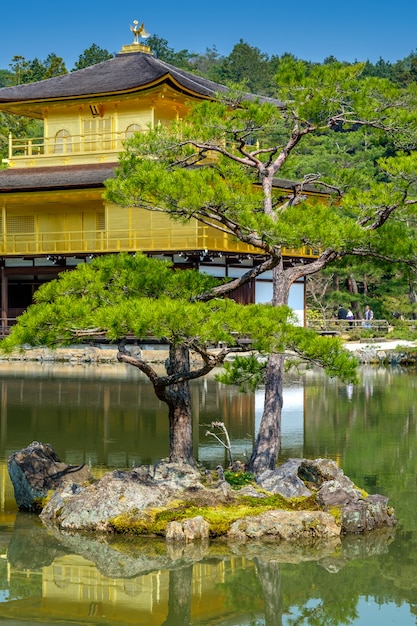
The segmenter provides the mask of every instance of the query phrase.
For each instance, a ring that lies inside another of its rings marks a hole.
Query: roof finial
[[[138,20],[133,20],[133,25],[130,26],[130,30],[133,32],[134,36],[134,42],[132,43],[138,44],[139,42],[139,37],[146,39],[151,35],[147,32],[144,27],[144,23],[142,23],[139,27],[138,23],[139,24]]]

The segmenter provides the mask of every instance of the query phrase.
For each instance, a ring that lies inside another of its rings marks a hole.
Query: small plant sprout
[[[212,421],[210,425],[211,430],[207,430],[205,434],[207,436],[211,436],[215,439],[226,449],[228,453],[230,466],[234,465],[233,464],[233,458],[231,449],[231,445],[229,435],[226,427],[224,423],[220,421]],[[217,430],[217,432],[214,431]]]

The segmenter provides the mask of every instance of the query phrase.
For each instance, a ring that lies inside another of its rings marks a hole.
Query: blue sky
[[[409,0],[397,0],[388,4],[385,0],[351,0],[347,2],[299,0],[293,2],[250,2],[246,0],[211,0],[203,3],[160,0],[153,3],[140,3],[129,0],[93,2],[73,0],[63,3],[47,0],[36,3],[28,0],[5,1],[0,14],[0,69],[8,69],[13,56],[20,55],[30,60],[36,57],[43,61],[51,51],[63,58],[68,69],[72,69],[80,54],[94,43],[114,53],[133,40],[129,28],[134,19],[145,23],[146,30],[167,40],[169,46],[176,51],[186,49],[191,52],[204,53],[206,49],[215,47],[220,54],[227,56],[240,39],[271,56],[289,52],[302,59],[321,62],[330,54],[343,61],[368,60],[374,63],[381,57],[387,61],[394,62],[417,50],[417,4]]]

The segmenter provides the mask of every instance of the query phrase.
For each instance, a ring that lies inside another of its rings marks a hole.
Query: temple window
[[[86,151],[107,150],[112,149],[112,140],[111,136],[112,124],[112,119],[109,117],[98,117],[91,119],[84,119],[83,122],[84,148]]]
[[[60,129],[55,135],[55,142],[54,149],[55,153],[60,154],[68,153],[72,152],[72,143],[71,136],[68,130],[64,129]]]
[[[29,235],[34,234],[35,230],[34,215],[8,215],[6,222],[7,233],[10,235],[18,235],[22,234]]]
[[[140,125],[135,123],[131,124],[126,128],[126,139],[128,139],[134,136],[135,133],[142,131],[142,129]]]

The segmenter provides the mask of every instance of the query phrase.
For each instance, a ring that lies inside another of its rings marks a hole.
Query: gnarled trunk
[[[189,381],[186,380],[169,386],[165,393],[165,400],[168,404],[169,412],[170,448],[170,462],[183,462],[194,465],[195,461],[193,453],[192,428],[191,399]],[[183,344],[174,345],[170,344],[169,358],[166,365],[167,373],[170,374],[180,372],[188,373],[190,369],[189,348]]]
[[[281,418],[283,402],[283,386],[284,354],[273,354],[269,356],[266,369],[264,409],[253,451],[248,464],[249,471],[258,474],[268,469],[274,469],[276,464],[281,444]],[[282,260],[272,271],[273,281],[273,292],[272,305],[277,306],[288,303],[290,283],[286,278]]]
[[[187,343],[170,343],[169,352],[169,357],[166,362],[166,369],[167,375],[161,375],[137,354],[133,356],[126,348],[125,341],[119,344],[118,360],[133,366],[137,368],[147,376],[153,385],[156,396],[168,406],[170,441],[170,462],[185,462],[191,465],[196,465],[193,453],[191,399],[189,381],[204,376],[216,367],[221,366],[228,351],[222,351],[214,357],[198,345],[194,345],[194,350],[202,355],[203,363],[192,370],[190,366],[190,349]]]
[[[258,474],[267,469],[274,469],[276,464],[281,443],[281,416],[283,401],[283,386],[282,381],[284,361],[284,355],[272,354],[268,360],[266,371],[265,390],[265,400],[264,409],[253,451],[248,466],[249,471]]]

